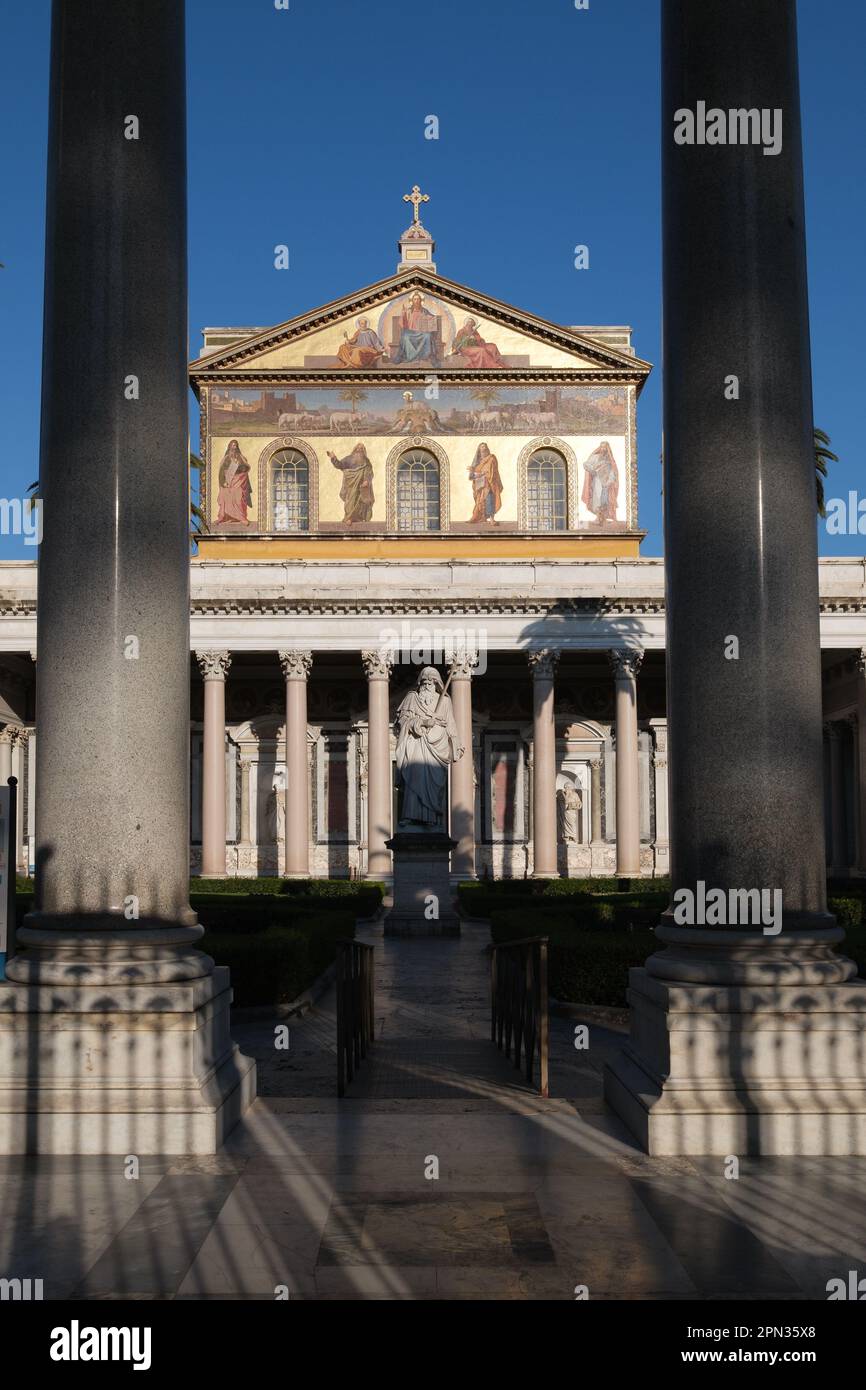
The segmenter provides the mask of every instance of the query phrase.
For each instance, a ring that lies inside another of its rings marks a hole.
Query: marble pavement
[[[334,1002],[331,993],[292,1030],[289,1051],[274,1049],[274,1019],[236,1025],[236,1039],[258,1062],[260,1098],[216,1157],[142,1158],[138,1179],[127,1179],[120,1157],[0,1159],[0,1275],[43,1279],[46,1298],[273,1299],[278,1285],[293,1299],[574,1299],[576,1285],[586,1285],[590,1299],[825,1299],[827,1280],[866,1266],[866,1213],[859,1199],[866,1176],[866,1159],[744,1159],[738,1181],[726,1179],[721,1159],[648,1159],[601,1100],[601,1068],[625,1038],[622,1027],[590,1022],[588,1051],[574,1050],[574,1019],[552,1019],[551,1099],[542,1102],[488,1042],[486,930],[465,924],[462,938],[384,939],[380,925],[363,933],[377,945],[376,1061],[365,1065],[344,1102],[335,1099]],[[439,1178],[424,1177],[436,1157]]]

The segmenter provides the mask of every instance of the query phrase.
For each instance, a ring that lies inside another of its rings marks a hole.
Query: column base
[[[650,1155],[866,1155],[866,1057],[861,1046],[866,1016],[866,980],[853,979],[839,983],[780,983],[723,985],[661,980],[643,968],[630,970],[631,1037],[623,1052],[604,1068],[604,1098]]]
[[[229,1034],[229,969],[219,966],[208,974],[182,982],[135,984],[78,984],[0,983],[0,1154],[208,1154],[216,1152],[256,1095],[256,1062],[241,1055]]]

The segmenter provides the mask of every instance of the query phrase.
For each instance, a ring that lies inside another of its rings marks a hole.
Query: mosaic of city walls
[[[500,528],[623,530],[629,523],[633,457],[628,388],[603,386],[496,386],[488,381],[475,386],[420,385],[413,389],[396,386],[288,386],[269,389],[214,387],[208,389],[208,520],[212,532],[269,532],[291,530],[407,530],[404,505],[412,488],[429,494],[420,529],[431,529],[437,506],[440,530]]]

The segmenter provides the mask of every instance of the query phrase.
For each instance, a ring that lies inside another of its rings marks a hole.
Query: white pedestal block
[[[100,984],[0,983],[0,1154],[207,1154],[216,1152],[257,1092],[255,1062],[241,1055],[229,1034],[229,971],[217,966],[211,974],[180,983]]]
[[[866,981],[858,979],[840,983],[708,984],[660,980],[643,968],[630,970],[631,1038],[623,1052],[604,1069],[605,1098],[650,1155],[866,1155]]]

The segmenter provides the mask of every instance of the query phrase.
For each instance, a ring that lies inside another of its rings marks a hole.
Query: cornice
[[[664,597],[635,595],[589,596],[553,599],[548,598],[458,595],[442,597],[424,595],[405,597],[384,593],[359,599],[323,597],[307,597],[294,595],[193,597],[189,611],[195,616],[242,615],[286,616],[297,615],[407,614],[422,612],[527,614],[532,615],[591,614],[664,614]],[[819,610],[822,615],[838,614],[852,616],[866,616],[866,599],[841,600],[834,598],[820,603]],[[36,619],[36,599],[6,603],[0,597],[0,619]]]
[[[189,372],[198,385],[231,385],[248,388],[287,384],[301,388],[317,384],[331,386],[338,384],[416,386],[426,381],[425,373],[435,376],[440,386],[472,385],[481,382],[494,383],[501,387],[528,385],[535,386],[578,383],[642,386],[646,373],[625,367],[605,368],[576,366],[567,368],[519,368],[472,370],[444,367],[397,370],[359,371],[344,369],[310,369],[297,367],[261,368],[246,371],[240,368],[227,368],[205,373]]]

